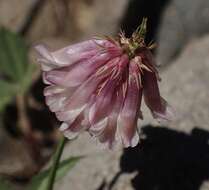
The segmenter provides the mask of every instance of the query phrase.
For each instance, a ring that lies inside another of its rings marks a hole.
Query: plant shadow
[[[121,157],[120,164],[121,171],[118,173],[128,173],[137,172],[137,174],[131,181],[133,189],[138,190],[198,190],[203,182],[209,178],[209,132],[203,130],[199,128],[194,128],[190,134],[187,134],[169,129],[164,127],[157,127],[147,126],[142,129],[143,138],[137,147],[125,149]]]

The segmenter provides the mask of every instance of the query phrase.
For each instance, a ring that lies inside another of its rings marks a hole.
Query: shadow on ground
[[[162,127],[157,127],[147,126],[142,129],[142,134],[147,138],[143,138],[137,147],[125,149],[121,157],[120,163],[121,171],[120,173],[128,173],[137,172],[137,175],[131,180],[133,189],[138,190],[198,190],[203,182],[205,180],[209,179],[209,133],[201,129],[197,128],[193,128],[191,135],[186,134]],[[113,180],[109,190],[113,187],[118,178],[117,177]]]

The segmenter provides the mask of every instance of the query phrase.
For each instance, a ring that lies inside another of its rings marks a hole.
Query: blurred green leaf
[[[2,111],[5,105],[10,102],[13,97],[17,94],[21,94],[25,93],[31,84],[32,80],[32,74],[34,71],[35,66],[33,64],[29,64],[28,59],[28,48],[25,42],[22,38],[21,36],[4,28],[0,28],[0,90],[1,88],[0,97],[0,111]]]
[[[1,29],[0,30],[0,70],[9,77],[14,80],[18,80],[19,81],[23,78],[28,66],[28,57],[27,55],[28,49],[23,39],[18,35],[4,28],[3,28]]]
[[[0,80],[0,89],[3,89],[1,90],[0,91],[0,112],[2,111],[4,107],[11,99],[16,93],[17,89],[17,87],[13,84],[9,82],[2,80]]]
[[[0,190],[12,190],[13,189],[10,183],[9,185],[9,182],[8,182],[2,178],[0,178]]]
[[[28,190],[46,190],[47,185],[48,181],[49,173],[50,173],[50,169],[47,170],[42,172],[35,176],[32,180],[30,185],[29,186]],[[58,180],[65,176],[67,173],[67,172],[71,170],[82,157],[81,156],[79,157],[72,157],[63,161],[59,164],[59,167],[56,174],[56,180]]]

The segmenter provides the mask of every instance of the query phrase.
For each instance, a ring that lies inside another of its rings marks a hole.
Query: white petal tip
[[[130,139],[129,139],[126,137],[122,138],[122,143],[125,148],[132,147],[138,146],[137,145],[139,141],[139,136],[137,131],[134,136]]]
[[[63,122],[60,127],[59,130],[62,132],[69,128],[69,124]]]
[[[65,123],[62,123],[59,129],[62,133],[63,131],[63,134],[66,138],[71,139],[73,139],[77,137],[79,133],[80,132],[74,132],[69,129],[69,124]]]
[[[66,138],[71,139],[72,139],[76,138],[79,134],[79,132],[73,132],[69,130],[66,130],[63,134]]]

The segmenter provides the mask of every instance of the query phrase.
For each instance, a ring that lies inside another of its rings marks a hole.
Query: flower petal
[[[152,72],[154,72],[157,78],[157,80],[159,80],[160,82],[161,79],[159,75],[158,71],[156,67],[157,66],[156,61],[155,61],[151,51],[147,49],[144,49],[143,51],[139,53],[140,58],[141,56],[142,62],[142,63],[150,69],[151,69]]]
[[[54,70],[47,72],[46,76],[46,80],[51,82],[51,83],[59,85],[68,87],[77,86],[84,82],[87,78],[101,66],[118,55],[119,54],[115,54],[103,53],[101,54],[99,53],[88,60],[80,62],[76,64],[71,66],[58,69],[54,69]]]
[[[63,123],[62,124],[60,127],[60,131],[62,131],[65,137],[69,138],[67,139],[72,139],[78,136],[81,132],[85,130],[86,126],[81,125],[82,121],[84,118],[84,117],[83,113],[80,113],[76,118],[75,120],[71,121],[67,121]]]
[[[46,102],[46,103],[49,107],[49,108],[52,112],[56,112],[61,110],[65,104],[65,100],[70,98],[74,89],[68,88],[58,87],[60,86],[55,86],[51,85],[53,86],[49,86],[44,89],[44,94]]]
[[[97,123],[100,120],[107,116],[111,111],[113,107],[115,98],[113,96],[116,91],[117,93],[118,88],[120,88],[124,69],[127,68],[128,58],[126,55],[125,56],[121,56],[117,63],[116,67],[113,68],[109,73],[108,81],[105,81],[105,85],[102,88],[98,94],[96,98],[96,102],[94,103],[90,109],[89,118],[91,124],[93,125]]]
[[[98,138],[100,142],[104,144],[103,146],[112,149],[116,144],[117,138],[116,140],[117,122],[118,116],[123,103],[123,101],[122,86],[115,94],[116,98],[114,100],[114,105],[112,110],[108,117],[108,121],[107,125],[104,129],[99,135]]]
[[[92,106],[89,111],[89,120],[92,125],[94,125],[95,124],[108,115],[112,106],[112,100],[113,94],[115,87],[115,81],[108,81],[104,88],[103,88],[99,94],[100,95],[97,95],[95,103]]]
[[[87,105],[79,110],[82,110],[76,114],[72,114],[72,110],[70,114],[69,112],[68,118],[69,120],[64,122],[61,126],[60,129],[62,131],[63,131],[65,136],[69,138],[73,138],[75,137],[83,131],[89,129],[90,125],[89,120],[88,122],[86,114],[89,112],[90,105],[91,106],[94,101],[94,97],[93,94],[89,101]]]
[[[172,120],[173,114],[174,116],[172,108],[168,104],[160,95],[159,88],[157,83],[157,79],[155,73],[148,72],[144,72],[143,81],[143,85],[144,99],[146,104],[149,108],[152,113],[153,117],[158,119],[161,120]]]
[[[104,130],[107,126],[108,124],[108,117],[106,117],[100,120],[100,121],[93,125],[92,124],[88,130],[90,134],[94,137],[98,137]]]
[[[121,140],[125,147],[131,146],[135,146],[138,142],[137,123],[138,118],[138,114],[140,109],[142,94],[142,89],[139,89],[137,83],[138,83],[136,78],[132,75],[132,72],[130,68],[129,71],[129,83],[123,107],[119,115],[118,122],[118,129],[119,131],[117,132],[121,139]],[[131,68],[131,63],[130,66]]]
[[[76,119],[81,112],[83,112],[86,107],[86,104],[84,104],[84,105],[78,108],[71,110],[60,111],[56,112],[56,117],[59,119],[57,120],[63,121],[67,121],[71,123]]]
[[[40,58],[37,59],[38,63],[40,63],[43,71],[47,71],[51,70],[51,69],[56,67],[56,64],[54,59],[53,58],[53,57],[48,49],[45,45],[37,45],[36,47],[35,45],[35,50],[39,53],[40,57]]]
[[[107,49],[108,48],[113,51],[115,50],[116,51],[121,49],[109,41],[107,40],[97,39],[93,39],[91,40],[85,41],[83,42],[68,46],[59,50],[52,52],[51,53],[45,45],[39,45],[35,46],[36,51],[40,54],[41,58],[38,58],[38,62],[40,62],[42,66],[42,70],[44,71],[48,71],[58,67],[61,67],[68,66],[81,61],[85,59],[88,59],[94,55],[98,52],[105,48]]]
[[[75,90],[75,91],[70,98],[65,100],[63,108],[59,114],[63,115],[65,111],[67,113],[74,110],[78,110],[84,106],[87,106],[88,103],[91,99],[92,94],[94,94],[94,91],[97,89],[98,85],[102,79],[95,76],[92,76],[85,82]]]
[[[48,96],[60,93],[66,90],[65,89],[65,88],[59,86],[55,86],[53,85],[51,86],[47,86],[44,90],[43,94],[45,95],[43,96]]]

